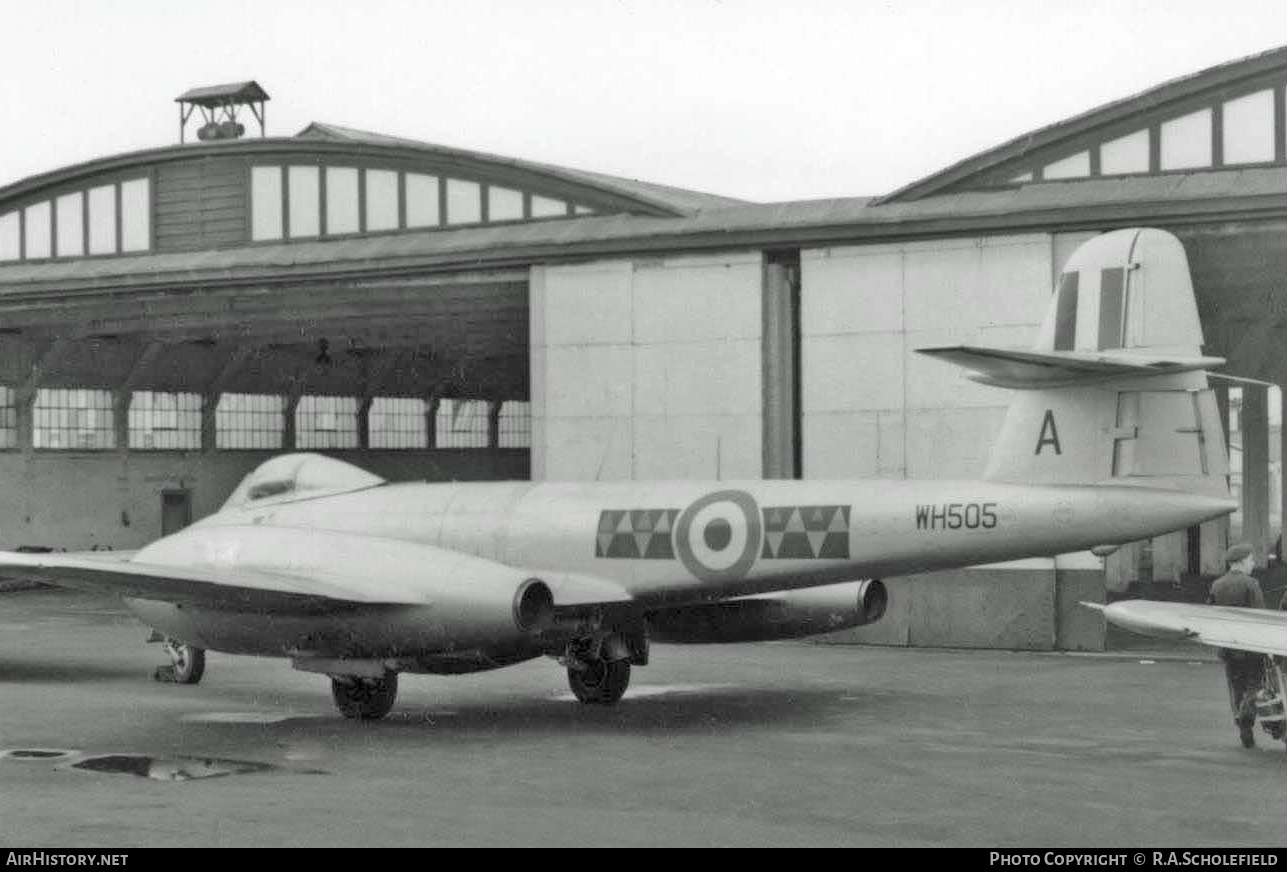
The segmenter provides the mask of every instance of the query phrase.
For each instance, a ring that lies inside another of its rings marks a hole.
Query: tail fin
[[[1223,359],[1202,356],[1203,336],[1183,245],[1172,235],[1157,229],[1127,229],[1104,234],[1078,247],[1064,270],[1033,349],[1024,351],[970,346],[924,349],[920,352],[967,367],[976,381],[1017,390],[984,476],[991,480],[1037,484],[1134,484],[1222,496],[1228,495],[1228,458],[1217,403],[1203,370],[1222,364]]]

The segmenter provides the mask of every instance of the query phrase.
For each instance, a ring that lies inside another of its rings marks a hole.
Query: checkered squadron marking
[[[594,556],[604,558],[653,559],[675,559],[672,541],[672,531],[680,509],[633,509],[629,510],[603,510],[600,515]]]
[[[765,534],[760,558],[773,559],[849,559],[849,523],[851,507],[842,505],[821,505],[814,506],[763,507]]]

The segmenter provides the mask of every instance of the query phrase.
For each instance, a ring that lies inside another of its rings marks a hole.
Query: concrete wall
[[[804,477],[972,478],[981,476],[1010,394],[966,379],[962,370],[915,353],[915,348],[971,343],[1022,347],[1033,340],[1048,305],[1061,249],[1049,233],[809,250],[801,254],[802,409]]]
[[[161,536],[162,492],[181,489],[191,492],[193,520],[216,511],[243,476],[260,463],[279,452],[224,452],[76,453],[70,452],[0,453],[0,481],[6,482],[6,492],[0,500],[0,549],[37,546],[74,550],[108,547],[119,550],[139,547]],[[527,450],[333,452],[337,456],[393,481],[418,480],[527,479],[529,474]]]
[[[982,476],[1011,394],[967,380],[964,371],[915,353],[915,348],[962,344],[1026,346],[1034,339],[1049,303],[1054,281],[1074,249],[1093,234],[1029,234],[806,250],[801,255],[801,298],[803,469],[806,478],[970,479]],[[835,635],[831,641],[918,646],[1103,650],[1103,619],[1076,604],[1080,599],[1104,600],[1104,575],[1099,561],[1087,554],[890,579],[891,609],[879,624]]]
[[[827,642],[845,644],[870,644],[913,647],[947,647],[1022,650],[1104,650],[1105,626],[1101,615],[1077,604],[1082,600],[1104,602],[1103,571],[1090,555],[1068,555],[1053,559],[1039,559],[887,579],[891,605],[880,622],[827,636]]]
[[[759,251],[740,254],[669,259],[608,261],[582,265],[533,268],[531,282],[532,479],[539,480],[600,480],[712,478],[760,478],[762,467],[761,345],[763,261]]]

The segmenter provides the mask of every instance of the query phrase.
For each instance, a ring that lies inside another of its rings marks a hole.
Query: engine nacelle
[[[801,637],[841,630],[875,622],[883,616],[888,602],[887,588],[880,580],[874,579],[745,597],[721,602],[662,610],[650,616],[650,635],[654,641],[693,644],[762,641]]]
[[[526,650],[554,620],[554,596],[546,581],[494,562],[415,543],[350,536],[332,532],[251,526],[233,528],[195,527],[155,543],[140,553],[141,563],[220,570],[241,587],[228,589],[224,606],[127,599],[127,604],[144,621],[167,635],[201,647],[233,653],[325,657],[414,657],[424,653],[471,650]],[[295,596],[279,587],[257,592],[254,572],[271,573],[283,580],[295,577],[318,579],[317,589],[333,583],[339,600],[350,590],[365,598],[339,606],[311,601],[307,585]],[[220,593],[217,587],[208,585],[211,599]]]

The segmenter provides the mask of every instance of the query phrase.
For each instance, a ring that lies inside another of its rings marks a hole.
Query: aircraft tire
[[[205,664],[205,649],[186,644],[167,637],[162,644],[171,661],[171,665],[158,668],[154,674],[155,680],[171,683],[194,685],[200,682],[204,674]]]
[[[397,672],[389,672],[382,678],[376,679],[344,676],[332,678],[332,688],[333,698],[340,713],[346,718],[360,720],[377,720],[383,718],[392,708],[396,699],[398,683]]]
[[[574,694],[579,701],[586,704],[605,705],[615,704],[621,699],[629,685],[631,669],[629,661],[596,659],[583,664],[583,668],[579,669],[569,666],[567,671],[569,684]]]

